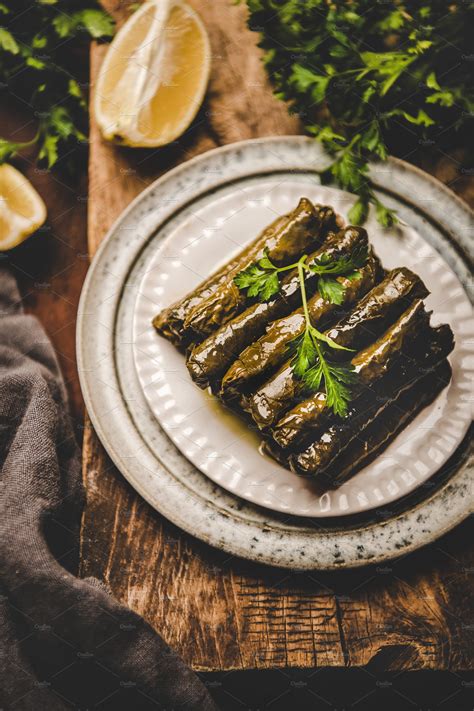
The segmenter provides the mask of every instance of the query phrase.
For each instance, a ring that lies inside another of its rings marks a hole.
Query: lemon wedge
[[[137,147],[156,147],[172,142],[187,129],[202,103],[208,82],[210,69],[210,44],[204,25],[196,12],[181,0],[149,0],[129,18],[111,43],[99,73],[95,89],[94,108],[97,122],[104,138]]]
[[[21,243],[31,234],[37,230],[44,222],[46,218],[46,208],[43,201],[31,184],[19,171],[9,164],[1,164],[0,169],[0,251],[9,250]]]

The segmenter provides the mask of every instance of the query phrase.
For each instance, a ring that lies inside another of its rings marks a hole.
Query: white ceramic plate
[[[148,188],[128,207],[112,227],[93,260],[84,285],[77,317],[77,344],[78,370],[85,402],[94,428],[115,465],[142,497],[160,513],[182,529],[229,554],[294,570],[337,569],[380,562],[409,553],[443,535],[472,512],[472,464],[468,458],[467,439],[439,472],[407,497],[357,516],[319,519],[301,518],[257,506],[223,489],[200,471],[176,447],[153,415],[136,374],[133,327],[140,287],[153,257],[171,232],[197,212],[217,190],[221,196],[252,179],[259,181],[264,177],[319,183],[317,172],[327,167],[328,159],[318,142],[299,136],[254,139],[210,151],[170,171]],[[472,252],[474,232],[472,214],[466,205],[436,180],[402,161],[391,159],[387,163],[370,166],[370,175],[378,194],[438,252],[452,268],[468,293],[473,293],[469,256]]]
[[[187,371],[183,355],[153,329],[150,322],[157,312],[188,292],[247,243],[276,216],[292,209],[303,194],[316,202],[330,204],[345,217],[354,200],[350,194],[316,184],[313,176],[295,178],[290,176],[252,178],[233,186],[225,185],[201,202],[189,217],[174,228],[172,223],[166,227],[172,232],[150,258],[137,294],[133,333],[135,362],[141,386],[152,411],[173,442],[194,465],[215,482],[244,499],[272,509],[301,516],[328,517],[353,514],[387,504],[407,494],[429,478],[449,458],[465,435],[471,419],[470,380],[473,374],[472,351],[473,328],[470,303],[459,280],[443,258],[414,230],[404,224],[392,230],[382,230],[372,214],[366,226],[372,243],[386,268],[407,266],[422,277],[431,293],[425,304],[433,311],[432,323],[449,323],[455,332],[456,346],[450,359],[453,370],[452,381],[433,403],[418,415],[377,459],[337,489],[323,493],[307,478],[299,477],[260,453],[258,436],[220,405],[214,397],[194,384]]]

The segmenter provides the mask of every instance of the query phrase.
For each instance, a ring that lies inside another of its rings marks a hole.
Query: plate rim
[[[249,445],[244,436],[245,426],[235,430],[232,422],[222,425],[222,416],[201,389],[192,386],[182,354],[149,328],[154,315],[190,288],[186,283],[187,268],[175,270],[176,261],[188,266],[192,275],[210,273],[234,253],[239,235],[255,233],[255,224],[246,221],[242,230],[242,209],[246,204],[257,208],[260,215],[262,197],[272,194],[270,211],[287,210],[304,193],[317,203],[330,204],[342,215],[354,199],[348,192],[316,184],[311,172],[296,176],[277,173],[223,185],[216,193],[206,194],[192,203],[190,214],[175,214],[151,240],[129,278],[136,288],[133,313],[127,300],[131,328],[127,332],[123,321],[120,332],[133,342],[133,365],[149,408],[168,437],[192,464],[219,486],[251,503],[285,515],[319,519],[353,516],[374,509],[381,509],[406,496],[432,478],[445,464],[463,440],[470,423],[470,407],[465,397],[474,366],[460,367],[466,351],[466,324],[471,318],[469,300],[458,277],[440,253],[416,230],[401,220],[395,232],[379,230],[373,213],[366,227],[372,236],[372,245],[384,264],[387,249],[393,262],[387,268],[403,264],[422,275],[424,266],[416,255],[421,251],[432,266],[423,277],[435,300],[446,299],[442,321],[450,323],[455,333],[455,349],[449,356],[454,375],[447,386],[392,446],[353,479],[328,495],[316,492],[298,477],[257,454],[258,438]],[[232,241],[202,238],[201,229],[205,225],[213,231],[224,217],[226,236],[231,217],[237,209]],[[436,417],[434,449],[436,457],[425,447],[427,418]],[[238,432],[239,447],[227,449],[227,437]],[[122,391],[130,393],[118,368]],[[154,292],[157,285],[166,288],[164,293]],[[173,294],[165,292],[172,283]],[[428,311],[435,307],[426,302]]]
[[[87,326],[87,316],[86,306],[92,287],[94,277],[97,272],[107,248],[120,227],[135,210],[143,202],[164,183],[171,181],[197,164],[211,162],[217,154],[222,154],[262,144],[314,144],[314,140],[304,136],[281,136],[252,139],[231,144],[208,151],[178,166],[161,176],[137,196],[125,209],[110,228],[98,249],[86,276],[78,309],[76,343],[79,378],[87,410],[98,436],[112,460],[136,491],[153,507],[185,531],[211,544],[241,557],[282,567],[302,569],[331,569],[345,567],[354,567],[389,559],[420,547],[451,529],[470,513],[469,506],[462,500],[452,513],[449,522],[439,523],[436,529],[418,537],[416,541],[395,549],[382,551],[378,556],[372,556],[370,560],[353,555],[349,561],[320,566],[313,561],[295,561],[283,556],[281,560],[266,559],[230,539],[224,541],[222,535],[217,536],[217,540],[203,530],[197,531],[195,525],[189,525],[187,518],[171,506],[158,506],[142,484],[124,463],[114,443],[102,425],[96,409],[93,395],[89,387],[85,359],[86,341],[82,336]],[[360,534],[374,528],[386,530],[389,525],[394,526],[416,510],[428,507],[433,500],[439,498],[456,477],[465,476],[467,467],[463,466],[435,492],[407,512],[403,512],[385,521],[379,521],[362,529],[356,529]],[[451,200],[454,196],[458,208],[464,213],[470,214],[470,208],[463,200],[456,196],[441,182],[399,159],[389,158],[392,165],[416,174],[418,178],[429,182]],[[215,503],[202,499],[201,504],[214,506],[213,514],[228,519],[228,513],[220,510]],[[204,191],[198,188],[192,197],[182,199],[179,207],[173,206],[172,213],[177,211]],[[212,189],[228,181],[220,176],[213,187],[206,185],[206,190]],[[256,174],[260,171],[256,170],[252,173],[236,174],[235,179]],[[454,239],[454,243],[465,253],[466,245]],[[133,264],[137,255],[136,249],[134,254],[130,254],[129,263]],[[332,533],[338,537],[346,535],[344,531]],[[437,222],[446,227],[439,219],[432,218]],[[131,419],[127,426],[135,427]],[[309,170],[314,170],[313,166],[308,165]],[[311,538],[315,540],[316,531]],[[158,465],[163,466],[157,459]]]

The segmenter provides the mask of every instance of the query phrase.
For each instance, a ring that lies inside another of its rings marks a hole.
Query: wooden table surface
[[[84,480],[88,492],[81,541],[81,575],[94,575],[106,581],[118,599],[145,617],[196,670],[222,670],[252,668],[350,666],[369,665],[368,669],[470,669],[474,660],[472,579],[474,571],[471,520],[429,547],[407,558],[382,566],[334,574],[293,573],[266,568],[225,555],[184,534],[156,513],[132,490],[108,458],[86,418],[84,429]],[[192,0],[207,26],[212,46],[212,75],[205,103],[188,133],[169,148],[151,151],[121,149],[104,143],[92,118],[91,122],[88,206],[88,248],[92,256],[116,217],[141,190],[169,168],[218,145],[257,136],[300,133],[301,127],[281,103],[274,99],[263,70],[254,35],[246,29],[244,5],[236,6],[227,0]],[[82,408],[74,360],[74,317],[79,289],[86,270],[82,240],[86,200],[79,186],[58,185],[52,176],[37,174],[27,160],[28,173],[46,197],[52,219],[51,246],[38,265],[39,246],[26,247],[12,259],[27,299],[27,307],[40,316],[58,349],[76,416]],[[417,162],[443,180],[466,199],[474,204],[474,186],[459,169],[459,152],[446,154],[435,149],[429,155],[399,152],[400,157]],[[91,55],[92,86],[107,48],[94,45]],[[126,16],[127,2],[108,0],[104,3],[119,20]]]

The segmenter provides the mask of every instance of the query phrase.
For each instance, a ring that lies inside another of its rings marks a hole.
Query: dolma
[[[400,355],[400,348],[417,335],[417,330],[426,330],[428,318],[421,299],[417,299],[402,314],[391,327],[386,330],[381,337],[354,356],[351,362],[358,379],[353,387],[353,398],[363,388],[369,387],[387,372]],[[284,415],[272,429],[273,439],[283,448],[293,447],[305,437],[313,436],[326,422],[331,413],[326,410],[326,393],[317,391],[297,404]],[[254,407],[252,413],[254,419],[261,418],[264,410],[258,399],[253,399],[252,403]],[[278,398],[280,402],[288,396],[290,385],[285,381],[287,393],[282,388]],[[270,391],[276,401],[275,395],[276,385]],[[276,403],[272,401],[273,411],[277,410]],[[280,377],[280,383],[283,378],[283,373]],[[290,373],[286,377],[289,382]]]
[[[340,345],[356,350],[366,347],[385,331],[415,299],[421,299],[427,295],[428,291],[420,278],[407,269],[403,268],[393,270],[361,300],[357,304],[355,308],[332,328],[326,334]],[[291,366],[291,361],[287,361],[274,375],[251,396],[247,397],[247,404],[256,423],[262,430],[273,426],[284,413],[292,408],[299,396],[304,395],[300,383],[294,375]],[[301,427],[313,427],[318,425],[320,416],[325,410],[325,395],[316,393],[293,408],[275,429],[276,441],[288,439],[287,447],[297,435]],[[332,358],[342,357],[347,354],[343,351],[334,351]]]
[[[254,303],[233,319],[221,327],[202,342],[196,345],[188,355],[187,366],[192,378],[203,388],[209,385],[215,387],[220,378],[243,349],[263,334],[269,322],[288,314],[301,304],[300,284],[297,272],[292,270],[282,279],[280,291],[268,301]],[[334,258],[351,253],[355,247],[367,247],[367,233],[363,228],[349,227],[336,234],[329,237],[323,246],[310,255],[310,259],[319,257],[323,254],[328,254]],[[305,283],[308,295],[311,297],[316,288],[317,278],[314,273],[305,273]]]
[[[254,259],[256,255],[281,227],[287,219],[289,215],[280,215],[268,226],[246,247],[235,257],[202,282],[196,289],[155,316],[152,324],[159,333],[177,345],[182,344],[182,329],[187,314],[195,307],[214,293],[218,287],[227,282],[229,273],[239,268],[250,260]]]
[[[413,385],[399,394],[384,410],[379,417],[373,421],[352,441],[351,446],[343,450],[321,476],[329,487],[336,488],[375,459],[395,438],[421,411],[435,400],[439,394],[448,384],[452,375],[449,361],[445,359],[431,372],[421,378]]]
[[[361,437],[366,428],[380,416],[384,411],[402,392],[407,390],[426,374],[435,369],[447,356],[454,346],[452,330],[446,324],[428,332],[421,332],[415,340],[417,353],[409,357],[401,357],[395,365],[379,382],[372,392],[370,387],[354,402],[346,417],[333,422],[318,438],[303,451],[289,457],[290,468],[297,473],[317,476],[323,473],[332,463],[338,454],[350,445],[356,437]]]
[[[220,286],[227,284],[229,280],[249,263],[261,257],[266,246],[274,244],[275,237],[288,221],[293,213],[289,213],[278,217],[268,226],[247,246],[233,258],[200,284],[196,289],[161,312],[154,318],[153,324],[159,333],[178,346],[186,344],[186,339],[190,334],[183,334],[183,327],[186,316],[202,302],[212,296]],[[331,207],[317,204],[315,208],[319,216],[321,239],[322,241],[329,231],[336,231],[342,227],[344,221]],[[303,207],[307,204],[303,202]]]
[[[346,288],[343,307],[366,295],[349,315],[326,334],[342,346],[357,349],[361,348],[383,332],[407,307],[416,298],[423,298],[428,295],[428,291],[419,277],[406,268],[392,270],[381,283],[374,287],[378,271],[374,262],[369,260],[368,265],[361,270],[361,278],[353,280],[342,278],[338,279]],[[287,347],[291,341],[303,332],[305,328],[304,310],[300,308],[287,317],[277,320],[270,324],[265,334],[243,351],[227,372],[222,381],[222,391],[243,389],[245,385],[282,364],[287,354]],[[320,328],[324,325],[321,318],[321,309],[328,311],[322,298],[317,292],[308,303],[309,312],[313,324]],[[266,399],[263,392],[257,399]],[[273,390],[273,396],[279,396]]]
[[[410,387],[399,394],[384,410],[382,414],[373,421],[352,441],[351,446],[346,448],[336,457],[328,468],[318,476],[318,482],[329,488],[336,488],[373,461],[422,410],[433,402],[448,384],[452,374],[449,361],[445,359],[431,372],[423,376]],[[271,457],[284,467],[288,467],[289,451],[276,444],[275,440],[266,440],[262,443],[261,451]]]
[[[270,260],[277,266],[284,266],[294,262],[307,251],[312,251],[321,244],[325,237],[324,231],[321,230],[322,220],[319,212],[308,199],[302,198],[297,207],[287,218],[271,238],[267,240],[260,250],[240,266],[228,273],[225,283],[221,285],[207,298],[202,301],[187,314],[183,326],[183,334],[195,342],[204,338],[238,314],[249,301],[244,291],[239,289],[233,280],[239,271],[243,270],[262,257],[265,249]]]

